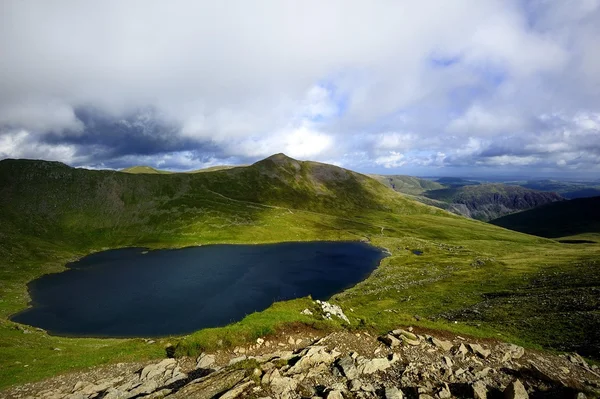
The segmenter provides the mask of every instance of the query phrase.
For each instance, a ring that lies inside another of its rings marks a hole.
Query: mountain
[[[589,197],[600,196],[600,186],[597,181],[569,181],[547,180],[531,180],[529,181],[519,183],[521,186],[532,189],[542,191],[550,191],[555,192],[568,199],[585,198]]]
[[[429,190],[441,189],[445,187],[440,183],[430,180],[404,175],[368,175],[371,177],[379,181],[388,187],[398,192],[418,196]]]
[[[537,208],[505,216],[491,221],[492,224],[513,230],[544,237],[552,238],[556,238],[580,235],[592,233],[595,234],[600,233],[600,196],[596,197],[582,198],[548,204]]]
[[[517,186],[513,186],[501,184],[480,184],[478,185],[471,185],[427,191],[423,195],[431,199],[460,206],[461,214],[476,219],[485,221],[494,219],[504,215],[526,209],[532,208],[556,201],[563,201],[562,197],[555,193],[541,192]]]
[[[366,175],[323,163],[295,160],[280,153],[248,166],[200,173],[125,173],[117,171],[76,169],[58,162],[6,159],[0,163],[0,388],[96,365],[163,357],[168,344],[169,354],[197,356],[201,351],[255,345],[256,338],[299,329],[335,330],[348,327],[339,322],[306,315],[303,310],[315,305],[309,297],[278,303],[229,326],[202,330],[182,337],[164,337],[152,345],[141,339],[106,339],[54,337],[40,330],[12,322],[10,316],[28,307],[28,283],[44,275],[65,270],[65,264],[93,252],[122,247],[169,248],[220,243],[235,244],[257,244],[291,241],[365,241],[390,253],[365,280],[333,296],[329,301],[347,310],[351,330],[382,332],[410,323],[422,328],[449,330],[465,336],[471,334],[560,350],[571,350],[600,359],[600,308],[595,291],[600,288],[600,275],[595,268],[600,257],[600,246],[567,245],[458,216],[416,201],[411,197],[394,191]],[[189,312],[204,304],[189,304]],[[108,298],[119,293],[107,292]]]

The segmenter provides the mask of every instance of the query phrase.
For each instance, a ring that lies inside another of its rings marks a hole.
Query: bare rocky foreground
[[[446,398],[457,397],[492,398],[496,397],[515,398],[540,397],[575,398],[596,397],[600,395],[600,376],[596,366],[590,366],[576,354],[558,356],[534,352],[506,343],[468,339],[440,332],[434,336],[410,328],[395,330],[379,338],[366,332],[337,332],[324,336],[314,331],[289,331],[274,337],[259,338],[254,345],[204,354],[197,359],[168,359],[148,364],[124,364],[56,377],[50,380],[13,388],[2,395],[7,398],[83,399],[166,398],[178,399],[241,398],[309,398],[318,397],[330,399],[371,398],[399,399],[404,398]]]

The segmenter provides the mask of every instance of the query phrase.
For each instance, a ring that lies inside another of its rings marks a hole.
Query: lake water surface
[[[351,242],[306,242],[259,245],[212,245],[171,250],[156,250],[147,252],[142,248],[117,249],[93,254],[67,265],[68,271],[44,276],[29,283],[32,307],[12,317],[13,321],[43,328],[56,335],[120,337],[142,336],[146,337],[188,333],[203,328],[221,326],[240,320],[249,313],[266,309],[274,302],[312,295],[313,299],[326,299],[366,278],[376,267],[385,255],[381,250],[363,243]]]

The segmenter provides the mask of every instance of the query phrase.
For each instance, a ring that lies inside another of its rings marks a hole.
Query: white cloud
[[[11,154],[26,154],[25,145],[69,162],[78,162],[102,145],[107,162],[128,159],[97,138],[86,140],[86,131],[74,111],[86,107],[121,120],[139,109],[154,109],[153,116],[174,129],[135,136],[137,140],[180,140],[191,148],[173,150],[171,159],[156,145],[154,159],[183,166],[187,160],[196,166],[199,152],[208,147],[219,160],[234,156],[245,161],[283,151],[293,156],[340,162],[349,167],[369,165],[395,167],[460,164],[473,166],[497,156],[497,164],[542,163],[585,168],[595,161],[600,108],[600,53],[595,49],[600,41],[600,1],[561,2],[504,0],[406,1],[367,3],[353,0],[309,1],[261,0],[257,3],[234,0],[218,2],[182,0],[167,2],[148,0],[85,2],[66,0],[60,2],[5,0],[0,18],[0,129],[28,131],[26,141],[13,135],[2,142]],[[143,160],[134,143],[126,147],[131,160]],[[577,153],[576,161],[561,153]],[[545,120],[541,115],[562,115]],[[363,157],[344,157],[359,152]],[[516,150],[537,154],[516,154]]]
[[[395,168],[403,166],[406,163],[402,160],[406,157],[402,154],[394,151],[392,151],[385,155],[380,156],[375,159],[375,163],[389,169],[390,168]]]

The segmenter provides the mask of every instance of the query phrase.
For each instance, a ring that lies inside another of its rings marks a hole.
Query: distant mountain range
[[[451,212],[475,219],[487,221],[512,213],[532,208],[549,203],[564,200],[560,195],[552,192],[543,192],[515,185],[510,185],[499,183],[488,183],[482,184],[478,182],[459,178],[441,178],[435,181],[408,176],[396,175],[389,176],[379,175],[371,175],[376,179],[396,191],[409,195],[423,203],[445,209]]]

